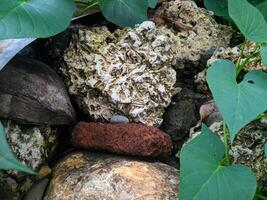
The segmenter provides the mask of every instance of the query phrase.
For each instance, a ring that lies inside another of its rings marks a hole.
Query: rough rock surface
[[[163,132],[158,129],[159,128],[145,126],[138,124],[133,124],[131,123],[127,124],[123,123],[117,124],[113,124],[93,123],[79,122],[75,127],[72,133],[72,140],[75,145],[86,149],[107,150],[111,152],[130,155],[143,156],[155,157],[160,156],[167,156],[171,154],[172,148],[172,142],[170,136]]]
[[[44,124],[55,125],[67,124],[72,123],[75,119],[75,114],[65,87],[63,83],[54,71],[46,65],[38,61],[33,60],[21,57],[16,57],[3,68],[0,73],[0,117],[14,120],[20,123],[40,125]]]
[[[177,200],[178,196],[178,170],[165,164],[157,162],[143,162],[122,157],[103,154],[85,153],[81,153],[77,152],[69,155],[59,163],[56,166],[53,170],[53,177],[51,181],[44,200],[68,200],[79,199],[88,200],[119,199],[124,200],[128,199],[149,200]]]
[[[10,120],[2,120],[7,139],[11,149],[19,160],[34,170],[38,170],[42,165],[46,163],[49,158],[54,154],[57,146],[57,128],[52,128],[48,126],[31,126],[19,125],[14,122]]]
[[[2,120],[7,139],[11,149],[19,160],[23,163],[30,167],[37,172],[40,172],[47,163],[50,158],[54,155],[57,144],[57,131],[55,128],[51,128],[47,126],[34,126],[19,125],[14,122],[10,120]],[[22,199],[22,197],[31,187],[44,173],[38,173],[38,176],[30,176],[18,171],[14,170],[9,170],[0,172],[0,198],[2,200],[18,200]],[[2,187],[3,184],[6,187]]]
[[[229,152],[232,163],[240,163],[245,165],[251,168],[257,178],[258,185],[262,191],[267,191],[267,160],[264,154],[264,145],[267,141],[267,137],[266,133],[267,129],[267,124],[262,123],[258,122],[253,122],[248,125],[244,128],[237,134],[235,139]],[[216,122],[209,127],[213,132],[217,133],[223,141],[223,123]],[[199,134],[199,133],[194,134],[193,137]]]
[[[225,48],[221,47],[216,50],[212,56],[207,62],[207,65],[210,65],[216,61],[220,59],[226,59],[231,60],[235,64],[238,60],[240,53],[242,44],[232,48],[228,47],[229,48]],[[244,69],[245,71],[260,70],[267,72],[267,69],[262,62],[260,56],[259,50],[260,49],[256,50],[255,56],[251,59],[253,61],[247,65]],[[207,69],[205,69],[195,76],[194,81],[197,86],[198,91],[203,92],[201,93],[206,93],[208,92],[208,88],[206,80],[206,73]],[[255,43],[248,43],[248,47],[246,48],[245,49],[243,53],[243,57],[240,61],[242,64],[250,54],[254,52],[255,47]]]
[[[69,48],[65,49],[64,62],[61,67],[69,93],[75,97],[76,101],[86,114],[90,114],[95,120],[109,120],[115,115],[123,115],[129,118],[130,121],[139,122],[148,125],[160,126],[162,119],[164,108],[168,106],[174,93],[174,85],[176,81],[176,72],[171,67],[173,56],[171,49],[172,44],[166,35],[160,33],[153,22],[148,22],[143,23],[135,28],[118,30],[112,33],[105,27],[84,28],[80,28],[76,34],[73,34]]]
[[[170,105],[166,110],[163,117],[164,120],[160,128],[165,132],[169,134],[174,142],[174,144],[178,144],[178,141],[183,139],[186,135],[188,135],[192,126],[196,125],[197,122],[198,108],[206,99],[207,101],[207,97],[203,95],[200,95],[189,89],[185,88],[183,88],[178,94],[174,96],[172,103]]]
[[[206,66],[206,62],[218,47],[228,47],[232,36],[233,31],[231,27],[219,24],[216,22],[212,13],[203,8],[199,8],[194,1],[188,0],[173,0],[175,1],[164,2],[153,15],[153,17],[156,22],[160,19],[159,26],[160,31],[168,35],[171,40],[174,41],[174,55],[175,59],[173,63],[177,72],[178,78],[191,75],[198,72],[202,68]]]

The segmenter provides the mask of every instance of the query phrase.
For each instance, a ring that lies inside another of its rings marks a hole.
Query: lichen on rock
[[[89,114],[96,120],[109,120],[115,115],[123,115],[129,118],[130,121],[140,122],[149,125],[159,126],[162,121],[162,116],[164,108],[168,106],[174,93],[174,85],[176,81],[176,71],[172,69],[171,64],[173,58],[172,45],[171,41],[164,34],[160,33],[153,22],[147,21],[133,29],[128,28],[116,31],[112,34],[106,27],[80,28],[77,33],[72,35],[72,39],[69,48],[66,49],[64,55],[64,62],[61,67],[61,71],[65,77],[66,84],[71,95],[73,95],[78,105],[83,109],[84,113]]]
[[[53,154],[57,145],[57,130],[48,126],[37,126],[35,127],[31,126],[19,125],[14,122],[10,120],[4,120],[3,123],[7,139],[11,149],[15,154],[19,160],[34,170],[38,170],[41,166],[47,162],[47,161]]]

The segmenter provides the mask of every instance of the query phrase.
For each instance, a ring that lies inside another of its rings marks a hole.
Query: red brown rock
[[[86,149],[101,150],[105,150],[116,153],[123,154],[141,156],[147,156],[151,157],[166,156],[171,154],[172,148],[172,142],[170,136],[158,129],[159,128],[145,126],[138,124],[129,123],[115,124],[91,123],[83,122],[79,122],[75,127],[72,133],[72,140],[75,145],[82,148]]]

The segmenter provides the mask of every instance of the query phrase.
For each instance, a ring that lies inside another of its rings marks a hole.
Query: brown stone
[[[87,152],[76,152],[68,155],[55,166],[53,170],[53,176],[45,195],[44,200],[131,200],[178,200],[179,173],[178,170],[168,165],[158,162],[146,162],[126,157],[106,154],[102,154]]]
[[[75,127],[72,133],[72,137],[73,143],[77,146],[87,149],[101,150],[105,150],[116,153],[132,155],[145,156],[155,157],[162,156],[166,156],[171,154],[172,146],[172,142],[170,136],[158,129],[159,128],[145,126],[138,124],[128,123],[130,124],[113,124],[93,123],[79,122]]]

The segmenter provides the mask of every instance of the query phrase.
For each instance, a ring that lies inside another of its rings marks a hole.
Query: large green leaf
[[[212,132],[204,125],[202,128],[202,133],[190,142],[182,149],[181,154],[180,182],[179,199],[184,200],[234,200],[238,199],[243,200],[252,200],[256,191],[256,178],[248,167],[242,165],[222,166],[221,164],[224,154],[225,149],[223,144],[219,137]]]
[[[124,27],[129,26],[133,26],[146,20],[147,20],[147,11],[149,4],[148,6],[148,1],[142,0],[98,0],[98,2],[103,14],[108,20],[117,25]]]
[[[267,44],[266,43],[262,43],[264,44],[261,44],[260,55],[261,53],[262,62],[265,66],[266,68],[267,66]]]
[[[58,33],[66,29],[70,22],[75,8],[73,0],[13,0],[0,0],[0,39],[15,38],[21,38],[25,37],[29,38],[34,37],[47,37]]]
[[[258,9],[254,6],[249,3],[245,0],[228,0],[229,15],[233,20],[237,26],[244,36],[252,41],[257,42],[263,42],[267,41],[267,24],[264,18],[264,17]]]
[[[210,89],[212,93],[217,105],[222,115],[228,126],[232,142],[236,133],[243,127],[254,119],[260,114],[264,112],[267,108],[267,74],[263,72],[257,71],[253,71],[246,74],[242,82],[238,84],[236,80],[236,74],[235,65],[231,61],[227,60],[220,60],[213,63],[212,66],[208,69],[207,76],[207,81]]]
[[[11,169],[22,171],[30,174],[34,174],[36,173],[29,168],[18,161],[10,150],[6,139],[3,126],[1,122],[0,123],[0,169],[4,170],[8,170]]]
[[[155,8],[157,4],[158,0],[148,0],[148,4],[150,8]]]
[[[229,16],[228,13],[228,0],[204,0],[205,7],[209,10],[213,11],[216,16],[228,17]]]
[[[258,5],[257,6],[257,7],[263,15],[266,21],[267,17],[267,1],[266,0],[264,1]]]

